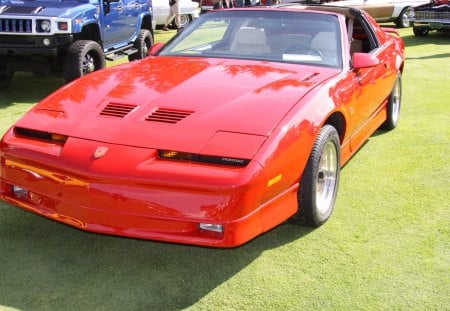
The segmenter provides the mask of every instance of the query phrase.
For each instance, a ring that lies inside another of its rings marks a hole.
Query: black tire
[[[409,17],[410,13],[412,10],[412,8],[411,7],[407,7],[403,9],[400,14],[396,21],[396,26],[399,28],[406,28],[411,26],[411,23]]]
[[[387,109],[387,116],[386,121],[382,124],[381,128],[384,130],[392,130],[397,127],[399,120],[401,106],[402,92],[402,88],[401,73],[398,73],[398,75],[388,101],[386,109]]]
[[[304,225],[318,227],[327,221],[331,215],[335,204],[338,188],[340,173],[340,142],[338,133],[334,127],[326,124],[319,132],[313,147],[311,154],[300,181],[300,187],[298,191],[298,202],[299,208],[297,213],[290,221],[295,224]]]
[[[101,47],[97,42],[89,40],[80,40],[72,43],[69,47],[64,60],[63,71],[64,77],[67,82],[72,81],[80,77],[95,71],[102,69],[106,66],[106,63],[103,51]]]
[[[12,80],[13,76],[13,74],[9,73],[0,73],[0,89],[4,89],[8,88]]]
[[[180,17],[180,24],[178,25],[176,21],[176,19],[174,19],[173,23],[173,27],[178,28],[183,28],[187,26],[192,20],[192,17],[188,14],[181,14]]]
[[[137,52],[128,56],[128,60],[130,61],[142,59],[148,56],[149,54],[150,48],[152,47],[153,43],[153,39],[152,35],[150,31],[146,29],[141,29],[139,34],[137,38],[134,43],[134,47],[138,50]]]
[[[419,36],[424,36],[428,35],[429,32],[429,28],[425,27],[413,27],[413,31],[414,35]]]

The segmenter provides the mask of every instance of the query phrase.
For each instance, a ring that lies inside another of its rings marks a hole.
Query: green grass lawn
[[[407,58],[403,79],[403,105],[399,127],[391,132],[377,132],[342,170],[340,188],[335,212],[329,222],[315,230],[285,224],[239,248],[223,250],[168,244],[87,233],[0,203],[0,309],[16,310],[176,310],[186,308],[192,310],[450,310],[450,145],[450,36],[434,33],[424,38],[413,37],[411,28],[400,30],[407,46]],[[16,75],[10,89],[0,91],[0,132],[4,131],[37,101],[64,83],[60,78],[38,78],[25,73]]]

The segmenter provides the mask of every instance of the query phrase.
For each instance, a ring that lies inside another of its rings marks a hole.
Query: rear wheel
[[[338,187],[340,172],[340,143],[339,136],[335,128],[329,125],[325,125],[320,131],[314,144],[311,154],[300,181],[300,187],[298,193],[298,199],[299,209],[296,215],[292,219],[292,223],[316,227],[318,227],[327,221],[331,215],[334,208]]]
[[[387,110],[387,116],[386,121],[382,124],[381,128],[385,130],[391,130],[397,127],[399,120],[401,104],[402,91],[401,72],[398,75],[392,91],[389,97],[389,100],[386,108]]]
[[[406,28],[411,26],[410,19],[409,17],[413,9],[411,7],[407,7],[402,10],[399,16],[396,21],[396,26],[399,28]]]
[[[414,35],[419,36],[424,36],[428,35],[429,31],[429,29],[425,27],[413,27],[413,31]]]
[[[9,73],[0,73],[0,89],[4,89],[8,88],[12,80],[13,76],[13,74]]]
[[[134,47],[138,50],[137,52],[128,56],[128,60],[131,61],[145,58],[149,55],[149,51],[153,44],[153,39],[152,35],[150,31],[146,29],[141,29],[138,37],[134,43]]]
[[[63,70],[66,81],[69,82],[74,80],[80,77],[103,68],[106,66],[104,55],[101,46],[97,42],[88,40],[79,40],[71,44],[68,49],[64,62]]]

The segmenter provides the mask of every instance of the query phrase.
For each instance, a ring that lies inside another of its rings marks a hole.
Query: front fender
[[[154,26],[153,28],[152,21],[152,14],[148,13],[140,13],[138,17],[138,28],[143,29],[147,29],[153,32]]]
[[[329,117],[337,112],[341,114],[345,120],[347,114],[345,102],[352,99],[350,88],[345,91],[345,79],[339,76],[319,84],[312,89],[302,98],[298,102],[288,114],[287,114],[270,135],[255,157],[255,158],[264,168],[268,181],[277,180],[277,184],[271,184],[266,190],[265,197],[266,201],[299,183],[301,176],[310,156],[314,143],[321,127],[325,124]]]
[[[72,30],[74,33],[78,33],[82,32],[83,27],[94,23],[98,25],[99,21],[99,17],[100,11],[99,7],[93,6],[91,5],[88,10],[81,10],[83,11],[78,10],[77,12],[73,12],[71,17],[72,19]]]

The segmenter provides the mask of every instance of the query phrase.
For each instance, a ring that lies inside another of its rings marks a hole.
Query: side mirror
[[[368,53],[354,53],[353,56],[353,67],[356,69],[372,67],[379,65],[380,63],[379,59],[373,55]]]
[[[164,45],[165,44],[161,42],[157,42],[159,43],[155,43],[151,48],[150,51],[150,55],[155,55],[161,50]]]

